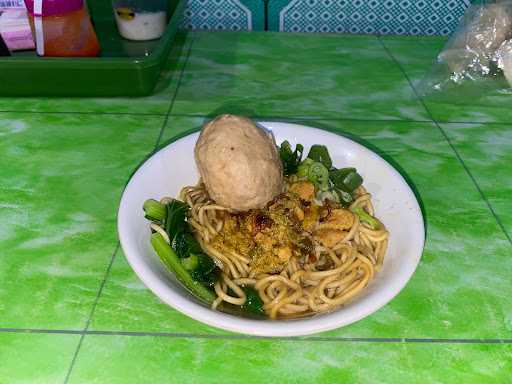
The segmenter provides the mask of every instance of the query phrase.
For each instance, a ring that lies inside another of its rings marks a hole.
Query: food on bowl
[[[334,310],[357,296],[368,284],[383,263],[388,243],[388,231],[375,215],[370,196],[362,185],[363,180],[355,168],[334,168],[326,146],[312,145],[307,156],[303,158],[304,147],[299,143],[294,149],[286,140],[278,148],[269,134],[246,118],[224,115],[205,125],[196,146],[195,153],[201,177],[196,186],[184,186],[178,199],[165,197],[158,201],[149,199],[145,202],[144,209],[152,230],[151,243],[162,261],[195,296],[215,309],[250,316],[265,316],[273,319],[303,317]],[[258,178],[263,185],[253,185],[261,193],[256,196],[248,187],[247,174]],[[251,138],[255,140],[259,148],[250,145]],[[232,146],[239,153],[230,156]],[[267,174],[259,173],[263,163]],[[235,183],[226,175],[231,175],[239,181]],[[246,196],[250,203],[241,200],[241,196]],[[219,186],[222,180],[230,186]],[[249,161],[254,154],[258,161]],[[237,166],[245,171],[240,173]]]
[[[205,186],[211,199],[223,207],[238,211],[244,211],[261,208],[283,190],[283,179],[282,166],[276,146],[272,136],[256,125],[248,118],[229,115],[223,115],[216,118],[203,127],[195,148],[195,158],[201,179]]]

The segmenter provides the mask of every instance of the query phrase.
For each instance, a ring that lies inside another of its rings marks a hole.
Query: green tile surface
[[[512,130],[509,124],[473,124],[454,123],[441,125],[446,132],[465,163],[473,174],[486,197],[492,205],[497,215],[512,238],[512,199],[510,195],[512,188]]]
[[[440,37],[388,37],[384,36],[379,39],[393,56],[406,70],[407,75],[415,84],[422,80],[425,75],[429,72],[436,60],[436,56],[443,48],[446,42],[446,38]]]
[[[87,98],[73,97],[69,98],[63,97],[54,97],[40,98],[30,97],[16,98],[0,97],[0,111],[18,111],[84,113],[132,113],[165,115],[170,107],[171,101],[175,93],[178,81],[178,76],[185,62],[192,39],[188,34],[182,33],[177,36],[167,63],[156,86],[154,94],[148,97],[115,97]]]
[[[0,169],[0,294],[0,327],[81,329],[84,325],[117,242],[115,219],[118,203],[123,186],[136,165],[153,149],[163,122],[163,117],[101,116],[56,114],[1,113],[0,118],[0,152],[3,160]]]
[[[165,383],[357,383],[377,384],[390,383],[430,384],[445,383],[448,379],[460,383],[508,383],[512,369],[512,345],[494,345],[378,343],[360,343],[321,341],[241,340],[192,339],[145,337],[118,337],[86,336],[69,384],[95,383],[126,384],[146,382]]]
[[[156,96],[134,99],[0,99],[0,112],[0,123],[0,383],[237,383],[242,382],[317,383],[509,383],[512,372],[512,262],[512,246],[496,217],[511,236],[510,170],[512,142],[508,101],[502,94],[495,105],[476,102],[465,104],[426,100],[429,116],[408,82],[418,83],[445,42],[441,39],[256,33],[189,33],[176,47]],[[138,279],[117,247],[116,212],[123,188],[132,173],[156,147],[163,147],[175,138],[199,128],[210,116],[222,112],[240,113],[271,120],[291,121],[331,130],[349,136],[381,154],[407,178],[420,198],[427,224],[427,243],[419,268],[403,291],[385,307],[367,318],[346,327],[301,339],[258,339],[214,329],[190,319],[159,301]],[[478,123],[442,123],[438,128],[430,116],[440,121],[474,121]],[[485,124],[480,121],[498,121],[504,124]]]
[[[466,82],[462,85],[457,87],[451,87],[444,92],[434,92],[424,97],[426,106],[435,120],[443,122],[509,122],[512,118],[512,111],[510,107],[512,96],[509,85],[501,78],[489,79],[483,82]],[[402,67],[417,89],[421,91],[419,84],[424,77],[429,75],[437,56],[444,47],[444,39],[428,38],[424,39],[412,38],[394,38],[382,38],[383,42]]]
[[[64,381],[73,357],[74,352],[78,344],[80,336],[74,335],[36,334],[20,333],[0,333],[0,384],[38,384],[61,383]]]
[[[241,113],[253,116],[308,117],[326,117],[368,119],[400,119],[409,120],[426,119],[425,111],[415,98],[406,80],[376,38],[371,36],[349,36],[325,35],[321,37],[309,35],[296,35],[273,33],[221,33],[217,34],[201,33],[197,35],[192,52],[185,68],[177,99],[172,110],[174,114],[214,115],[226,111]]]

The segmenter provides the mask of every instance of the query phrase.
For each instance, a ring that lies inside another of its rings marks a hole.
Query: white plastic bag
[[[448,92],[469,82],[473,83],[469,88],[479,88],[483,91],[490,88],[494,90],[501,88],[510,90],[512,86],[512,0],[504,0],[481,5],[473,5],[468,8],[459,26],[438,57],[431,71],[419,85],[419,91],[424,96],[445,91]]]

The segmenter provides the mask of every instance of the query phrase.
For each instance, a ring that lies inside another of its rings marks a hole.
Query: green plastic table
[[[190,33],[180,35],[155,95],[145,98],[80,99],[0,98],[0,383],[335,383],[512,383],[512,127],[512,99],[507,95],[492,95],[472,104],[422,101],[413,87],[431,65],[445,41],[438,38],[323,35],[264,33]],[[417,190],[426,215],[427,239],[423,257],[411,281],[393,301],[372,315],[349,326],[313,336],[285,339],[255,338],[214,329],[197,322],[168,307],[146,289],[129,267],[119,247],[116,230],[116,213],[122,190],[137,166],[174,137],[199,128],[205,120],[222,112],[248,115],[256,119],[290,121],[334,130],[365,142],[399,168]]]

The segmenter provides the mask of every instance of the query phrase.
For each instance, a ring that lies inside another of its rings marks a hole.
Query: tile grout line
[[[469,121],[449,120],[435,120],[440,124],[458,124],[479,125],[503,125],[510,126],[510,124],[505,122],[495,121],[482,121],[478,122],[474,121]]]
[[[399,337],[331,337],[320,336],[300,337],[277,337],[251,336],[240,334],[227,335],[211,334],[176,333],[170,332],[148,332],[126,331],[69,330],[35,329],[0,328],[0,332],[9,333],[53,334],[75,335],[108,336],[139,337],[185,338],[200,339],[223,340],[271,340],[290,341],[333,342],[377,343],[421,343],[454,344],[512,344],[512,339],[488,338],[477,338],[473,339],[463,338],[421,338]]]
[[[203,118],[212,117],[205,114],[183,113],[170,113],[169,107],[166,112],[159,113],[115,112],[92,112],[68,111],[39,111],[7,110],[0,110],[0,115],[9,113],[16,114],[66,115],[119,116],[129,116],[165,117],[168,115],[174,117]],[[266,115],[250,115],[249,118],[260,120],[284,121],[288,120],[313,121],[337,121],[360,122],[373,122],[377,123],[382,122],[413,123],[431,123],[435,120],[407,119],[377,119],[343,118],[333,117],[311,116],[293,116],[287,117]],[[437,122],[443,124],[457,124],[480,125],[509,125],[505,122],[487,121],[479,121],[438,120]]]
[[[81,336],[64,380],[63,384],[68,384],[72,371],[74,367],[79,353],[84,339],[87,334],[95,334],[88,331],[93,316],[108,277],[117,253],[120,247],[119,241],[117,244],[110,261],[92,307],[84,329],[81,333]],[[171,100],[170,104],[165,115],[165,117],[161,127],[154,147],[151,153],[154,153],[158,147],[160,141],[168,121],[170,113],[174,104],[179,88],[191,51],[195,38],[193,38],[189,45],[183,66],[179,74],[176,85],[176,88]]]
[[[185,113],[170,113],[169,108],[164,112],[160,113],[130,112],[96,112],[92,111],[88,112],[82,111],[38,111],[30,110],[26,111],[20,110],[0,110],[0,115],[9,113],[16,114],[53,115],[68,115],[119,116],[134,116],[165,117],[168,113],[172,116],[179,117],[188,117],[192,118],[211,117],[205,114]],[[432,120],[410,119],[371,119],[349,118],[329,117],[315,116],[311,115],[293,116],[288,117],[268,115],[250,115],[249,118],[262,120],[266,119],[281,120],[287,119],[304,120],[341,121],[384,122],[432,123]],[[439,123],[446,124],[460,124],[483,125],[508,125],[504,122],[488,121],[469,121],[447,120],[440,120]]]
[[[438,129],[454,153],[456,157],[484,201],[495,220],[511,246],[512,246],[512,238],[506,229],[500,218],[494,209],[494,208],[479,185],[476,179],[465,163],[452,141],[433,115],[423,100],[417,92],[409,77],[400,63],[389,50],[383,41],[379,40],[379,41],[390,57],[398,66],[412,89],[415,96],[422,105],[431,119]]]
[[[253,119],[263,121],[289,121],[293,120],[298,121],[337,121],[360,122],[371,122],[375,123],[382,122],[414,123],[432,123],[432,120],[414,120],[392,119],[369,119],[347,118],[326,117],[316,116],[292,116],[288,117],[267,115],[269,116],[261,115],[249,115],[246,117]],[[212,118],[214,117],[205,114],[183,113],[170,113],[170,116],[174,117],[197,118]]]
[[[363,122],[384,123],[388,122],[393,123],[435,123],[435,121],[431,119],[427,120],[413,119],[370,119],[348,118],[331,117],[311,116],[296,116],[286,117],[280,116],[250,115],[246,117],[253,119],[260,120],[285,121],[283,122],[294,120],[299,121],[332,121]],[[443,124],[457,124],[480,125],[504,125],[509,126],[509,124],[504,122],[499,122],[483,121],[479,122],[473,121],[439,120],[438,123]],[[213,117],[205,114],[183,113],[172,113],[169,115],[174,117],[197,118],[211,118]]]
[[[85,336],[86,335],[96,308],[105,285],[111,269],[117,254],[120,248],[119,242],[118,241],[111,257],[98,291],[97,293],[90,312],[84,328],[81,332],[81,336],[78,343],[77,347],[74,353],[68,370],[63,383],[66,384],[68,383],[71,373],[73,369],[80,350]]]
[[[197,37],[193,36],[187,50],[186,56],[184,61],[183,66],[177,78],[176,87],[166,114],[160,131],[154,148],[152,152],[154,153],[157,150],[168,122],[175,101],[177,97],[178,93],[185,70],[189,61],[190,55],[195,41]]]
[[[142,113],[128,112],[99,112],[89,111],[91,112],[83,111],[35,111],[9,110],[0,110],[0,114],[14,113],[15,114],[32,114],[49,115],[53,114],[60,115],[58,114],[67,115],[91,115],[100,116],[104,115],[119,116],[148,116],[161,117],[166,115],[166,112],[160,113],[148,113],[140,112]]]

